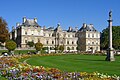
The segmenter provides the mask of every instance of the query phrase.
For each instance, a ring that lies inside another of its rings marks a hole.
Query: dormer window
[[[68,36],[69,37],[70,37],[69,33]]]
[[[25,35],[27,35],[27,32],[25,32]]]
[[[49,36],[50,38],[50,33]]]

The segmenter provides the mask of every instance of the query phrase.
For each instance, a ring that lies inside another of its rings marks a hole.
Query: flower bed
[[[61,80],[65,80],[63,79],[70,80],[81,80],[79,79],[83,80],[81,79],[86,80],[91,80],[89,79],[96,80],[117,80],[117,79],[119,80],[120,79],[119,76],[114,75],[114,76],[105,75],[97,72],[90,73],[84,72],[63,72],[58,69],[54,68],[46,68],[42,66],[32,66],[26,63],[19,62],[18,59],[31,57],[31,55],[23,55],[22,56],[10,57],[1,57],[0,60],[1,61],[0,64],[0,76],[2,76],[8,79],[9,80],[14,80],[12,79],[19,80],[41,80],[39,79],[47,80],[45,79],[50,80],[56,80],[54,79]],[[33,56],[50,56],[48,55],[32,55]],[[58,54],[56,55],[60,55],[62,54]],[[54,54],[49,54],[52,55]]]

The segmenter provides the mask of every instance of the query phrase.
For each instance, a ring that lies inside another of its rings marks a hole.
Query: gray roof
[[[90,24],[91,25],[86,25],[85,27],[83,26],[78,30],[81,31],[83,32],[84,31],[96,31],[94,32],[98,31],[94,28],[94,26]]]
[[[57,26],[58,27],[53,30],[55,31],[62,31],[62,29],[60,25],[60,23],[58,23]]]
[[[34,19],[26,19],[26,21],[21,25],[28,26],[34,26],[38,27],[39,25],[38,26],[37,21],[36,23]]]

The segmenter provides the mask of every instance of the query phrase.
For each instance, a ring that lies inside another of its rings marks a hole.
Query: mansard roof
[[[83,26],[78,30],[83,32],[86,31],[95,31],[96,32],[97,31],[92,24],[89,25],[83,24]]]
[[[39,26],[37,22],[33,19],[26,19],[25,23],[24,21],[22,25],[27,26],[37,26],[38,27]]]

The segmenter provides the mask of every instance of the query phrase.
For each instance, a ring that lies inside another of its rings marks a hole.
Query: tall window
[[[45,32],[44,35],[45,37]]]
[[[96,34],[96,38],[98,38],[98,34]]]
[[[54,41],[52,41],[52,44],[54,44]]]
[[[96,50],[98,50],[98,47],[96,47]]]
[[[71,36],[74,37],[74,35]]]
[[[25,40],[25,43],[27,43],[27,40]]]
[[[92,37],[94,37],[94,34],[92,34]]]
[[[48,44],[48,40],[47,39],[46,44]]]
[[[69,33],[68,36],[69,37],[70,37]]]
[[[90,37],[90,34],[88,34],[88,37]]]
[[[69,41],[67,41],[67,44],[69,44]]]
[[[73,44],[74,44],[73,40],[72,43]]]
[[[72,47],[72,50],[74,50],[74,47]]]
[[[27,32],[24,33],[27,35]]]

